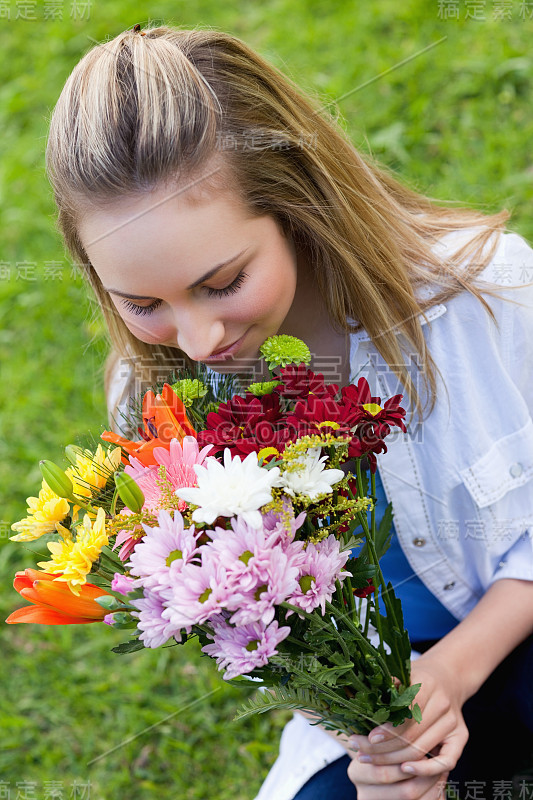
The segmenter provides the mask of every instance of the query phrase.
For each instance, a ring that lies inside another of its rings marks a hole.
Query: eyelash
[[[129,312],[130,311],[137,315],[149,315],[158,308],[161,304],[163,300],[157,300],[153,302],[150,306],[143,307],[136,304],[126,299],[122,299],[122,302]]]
[[[241,271],[232,282],[231,284],[221,289],[216,289],[209,287],[205,287],[209,297],[217,297],[228,296],[237,293],[248,276],[245,271]]]
[[[209,297],[216,297],[218,298],[228,296],[237,293],[248,276],[245,271],[241,271],[229,285],[221,289],[217,289],[210,287],[205,287]],[[155,301],[149,306],[140,306],[126,299],[122,299],[122,302],[129,311],[137,315],[149,315],[159,307],[163,301],[159,299]]]

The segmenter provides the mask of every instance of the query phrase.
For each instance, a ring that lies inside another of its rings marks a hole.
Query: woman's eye
[[[154,301],[153,303],[148,306],[140,306],[126,299],[122,299],[122,302],[127,309],[128,310],[137,315],[147,315],[151,314],[154,310],[160,306],[163,301],[159,299]]]
[[[221,289],[217,289],[210,287],[205,287],[209,297],[221,297],[236,293],[241,287],[248,276],[245,271],[241,271],[229,285]]]
[[[245,271],[241,271],[229,285],[220,289],[209,287],[205,287],[209,297],[221,297],[235,294],[241,287],[248,276]],[[148,306],[140,306],[127,299],[122,298],[121,301],[127,310],[136,315],[149,315],[159,307],[163,301],[158,299]]]

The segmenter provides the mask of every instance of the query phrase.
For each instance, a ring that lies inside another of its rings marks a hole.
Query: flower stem
[[[386,656],[384,645],[379,606],[379,593],[380,587],[384,588],[384,579],[379,564],[379,560],[375,548],[376,529],[375,514],[375,502],[373,502],[371,513],[371,525],[369,531],[367,526],[367,543],[371,563],[376,567],[376,575],[377,579],[374,583],[374,599],[376,628],[379,638],[379,649],[384,660]],[[362,496],[363,490],[360,459],[357,459],[356,464],[358,492]],[[371,472],[371,492],[373,499],[375,496],[375,474]]]

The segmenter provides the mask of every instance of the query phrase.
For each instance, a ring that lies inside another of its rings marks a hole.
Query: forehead
[[[243,249],[254,219],[237,193],[229,189],[215,191],[197,184],[184,187],[161,186],[149,193],[125,197],[101,206],[93,206],[86,209],[80,219],[79,230],[81,240],[88,257],[103,284],[136,294],[161,296],[162,285],[171,273],[180,275],[185,285],[191,283],[218,263],[229,258]]]

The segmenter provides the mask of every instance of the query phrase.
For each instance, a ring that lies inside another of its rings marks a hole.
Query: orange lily
[[[131,441],[110,431],[106,431],[100,435],[102,439],[118,445],[130,455],[136,457],[145,467],[157,464],[153,454],[154,447],[164,447],[168,449],[171,439],[176,438],[181,442],[187,434],[196,437],[196,433],[187,417],[184,404],[171,388],[169,384],[165,383],[161,394],[154,395],[153,391],[146,392],[143,401],[143,417],[144,433],[141,431],[142,441]],[[123,455],[123,463],[128,464],[128,459]]]
[[[22,572],[17,572],[14,581],[14,587],[22,597],[30,601],[33,605],[23,607],[13,612],[5,621],[10,624],[21,623],[57,624],[83,624],[102,621],[108,612],[96,602],[95,598],[109,593],[93,584],[87,583],[83,585],[79,596],[74,595],[65,583],[54,581],[59,575],[27,568]]]

